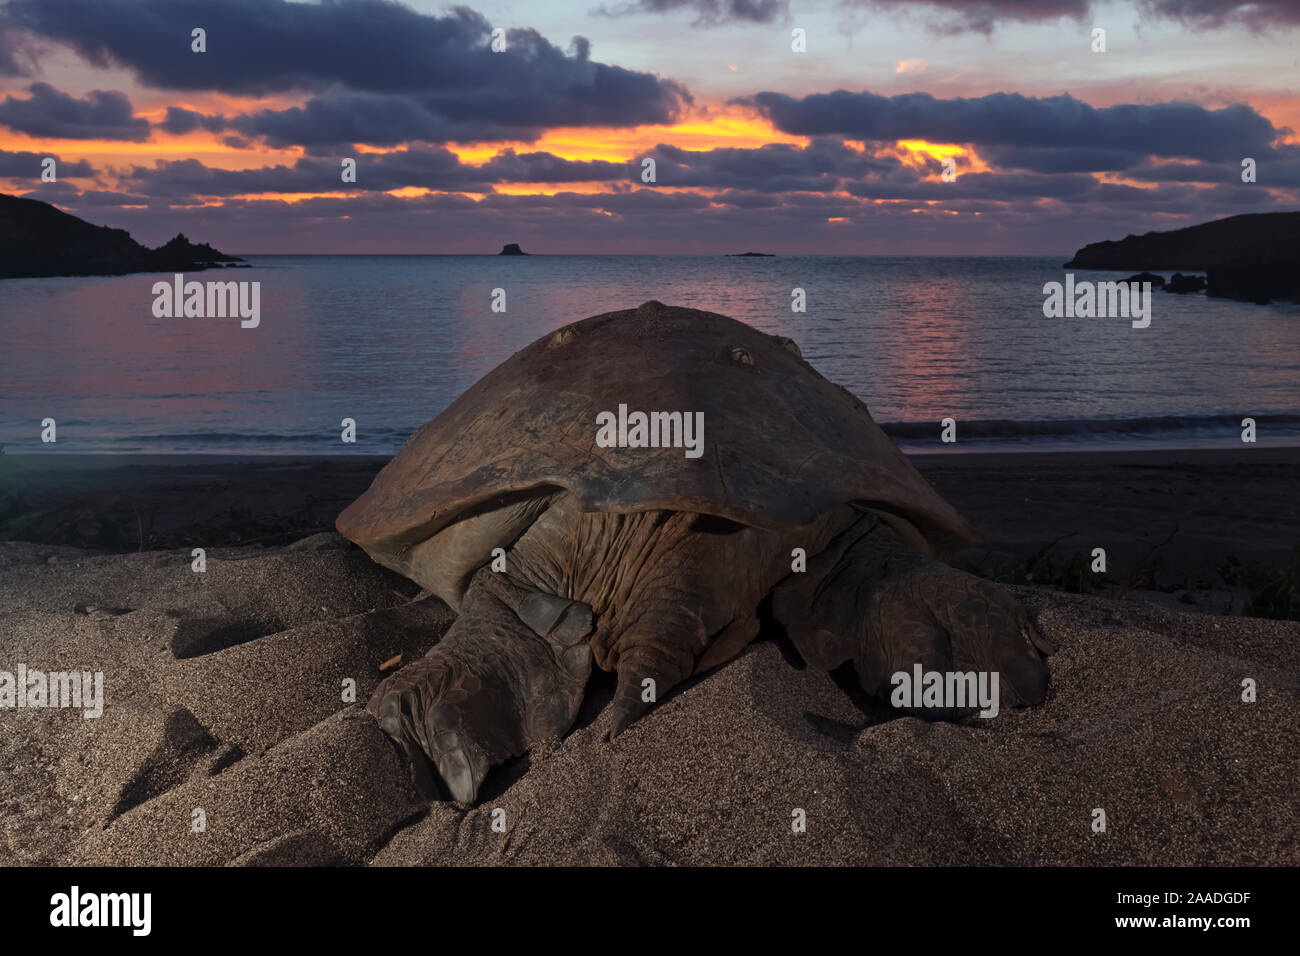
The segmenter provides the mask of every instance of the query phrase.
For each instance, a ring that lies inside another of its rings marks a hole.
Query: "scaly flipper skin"
[[[1011,706],[1040,703],[1046,696],[1049,674],[1040,652],[1051,650],[1021,606],[996,585],[950,567],[904,546],[884,520],[865,514],[810,563],[806,574],[793,575],[774,589],[772,611],[809,664],[828,671],[852,659],[862,688],[888,701],[892,674],[921,665],[924,671],[998,672],[1002,705]],[[931,708],[926,716],[949,717],[957,714]]]
[[[416,765],[417,774],[428,771],[427,757],[451,799],[463,802],[474,800],[489,768],[545,739],[563,735],[576,717],[591,668],[591,653],[586,640],[592,628],[592,610],[584,604],[549,595],[485,569],[477,573],[464,599],[460,616],[441,641],[425,656],[383,681],[366,707]]]

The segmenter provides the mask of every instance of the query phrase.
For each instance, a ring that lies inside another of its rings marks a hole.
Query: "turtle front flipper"
[[[897,673],[912,675],[918,664],[924,674],[997,674],[1001,705],[1012,706],[1040,703],[1046,695],[1049,673],[1041,655],[1050,649],[1023,607],[997,585],[952,568],[908,547],[887,521],[869,513],[858,518],[808,563],[807,572],[789,576],[773,590],[772,611],[808,664],[829,671],[851,659],[863,689],[889,701]],[[926,706],[926,716],[951,717],[978,709],[978,705],[954,708]]]
[[[366,707],[414,763],[419,776],[426,756],[451,799],[463,802],[474,801],[489,767],[527,751],[534,743],[566,733],[576,717],[591,668],[591,654],[586,639],[592,628],[592,609],[585,604],[550,595],[483,568],[475,577],[462,603],[461,614],[445,636],[427,655],[383,681]]]

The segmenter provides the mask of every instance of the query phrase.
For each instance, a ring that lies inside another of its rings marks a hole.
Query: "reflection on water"
[[[1300,307],[1262,307],[1155,292],[1152,327],[1134,330],[1124,319],[1044,319],[1042,283],[1063,278],[1059,260],[1011,258],[440,256],[436,257],[249,257],[256,269],[193,276],[262,282],[262,326],[241,330],[238,319],[156,319],[151,312],[155,274],[105,278],[6,280],[0,286],[0,439],[14,451],[38,450],[41,418],[58,420],[59,451],[141,451],[390,452],[480,376],[543,333],[580,318],[652,299],[719,312],[796,340],[813,366],[862,397],[880,422],[924,423],[897,432],[904,439],[931,444],[929,425],[949,416],[970,425],[967,438],[986,432],[1019,441],[1050,438],[1033,427],[979,426],[977,422],[1081,422],[1079,429],[1055,427],[1055,441],[1097,436],[1096,420],[1129,419],[1146,438],[1186,442],[1229,436],[1242,416],[1280,415],[1276,429],[1300,431]],[[339,443],[339,421],[346,416],[358,421],[358,445]],[[791,313],[791,291],[806,290],[807,313]],[[508,311],[491,312],[492,289],[505,288]],[[1121,278],[1118,274],[1087,273],[1088,278]]]

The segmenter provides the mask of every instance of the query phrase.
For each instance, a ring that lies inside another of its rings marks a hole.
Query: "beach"
[[[983,532],[984,543],[950,560],[1006,579],[1052,643],[1052,689],[1045,705],[951,724],[901,716],[853,690],[852,675],[807,669],[782,635],[766,634],[733,662],[683,685],[613,743],[603,740],[612,681],[595,676],[575,728],[563,739],[492,770],[475,807],[426,800],[395,750],[362,707],[382,677],[431,648],[453,620],[451,611],[332,532],[332,517],[366,487],[385,457],[235,459],[228,456],[0,457],[0,508],[8,509],[0,555],[1,668],[103,673],[103,716],[62,708],[0,710],[0,859],[21,864],[925,864],[1295,864],[1300,861],[1300,723],[1300,623],[1241,617],[1240,600],[1214,570],[1228,555],[1280,567],[1300,537],[1300,505],[1293,494],[1300,449],[1246,448],[1191,451],[913,456],[918,468]],[[1020,582],[1010,570],[1053,543],[1062,560],[1105,547],[1109,568],[1075,593]],[[193,571],[194,548],[204,548],[205,571]],[[1242,701],[1245,678],[1257,688],[1254,702]],[[807,832],[790,825],[802,809]]]

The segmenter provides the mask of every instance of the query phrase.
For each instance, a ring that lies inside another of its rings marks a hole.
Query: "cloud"
[[[998,23],[1006,21],[1023,22],[1046,22],[1066,18],[1081,19],[1089,13],[1094,0],[844,0],[843,6],[867,9],[872,12],[896,17],[900,13],[913,13],[936,33],[949,34],[971,31],[990,34]]]
[[[1215,184],[1233,187],[1240,185],[1243,168],[1239,157],[1228,161],[1217,163],[1201,162],[1149,163],[1125,173],[1128,178],[1142,181]],[[1247,188],[1262,192],[1272,188],[1300,189],[1300,146],[1287,144],[1278,148],[1273,156],[1263,159],[1257,157],[1256,182]]]
[[[843,0],[842,5],[885,15],[913,14],[936,32],[947,34],[974,32],[989,34],[1001,23],[1043,23],[1067,18],[1079,21],[1108,9],[1108,4],[1095,0]],[[1300,24],[1300,4],[1293,0],[1138,0],[1137,6],[1144,18],[1151,20],[1175,20],[1197,29],[1207,29],[1242,24],[1254,30]]]
[[[952,183],[930,180],[901,184],[873,182],[852,183],[847,186],[849,194],[866,199],[899,199],[921,201],[933,200],[946,201],[965,199],[984,199],[1002,202],[1010,200],[1048,198],[1076,202],[1086,198],[1097,190],[1099,183],[1093,177],[1085,175],[1035,175],[992,173],[963,173]]]
[[[1118,149],[1077,147],[1035,146],[1030,147],[990,145],[981,147],[980,155],[987,163],[1002,169],[1022,169],[1042,173],[1063,173],[1121,171],[1142,163],[1146,158],[1141,151]]]
[[[42,163],[50,154],[21,151],[7,151],[0,149],[0,177],[39,182],[42,174]],[[56,162],[56,173],[61,178],[88,178],[96,175],[96,169],[86,160],[66,161],[54,155]]]
[[[182,135],[193,131],[201,127],[213,133],[220,132],[227,128],[227,123],[224,117],[218,116],[209,117],[185,108],[168,106],[164,121],[158,124],[158,128],[176,135]]]
[[[519,153],[505,149],[480,166],[465,165],[447,148],[433,146],[355,155],[357,183],[343,183],[341,177],[341,156],[325,158],[303,157],[290,166],[280,165],[232,171],[208,166],[196,159],[154,161],[154,166],[133,166],[122,178],[135,191],[156,197],[192,199],[273,193],[382,192],[410,187],[441,191],[490,192],[495,184],[510,183],[631,182],[640,168],[632,162],[584,161],[569,160],[544,152]]]
[[[3,9],[0,9],[0,76],[31,76],[35,69],[35,62],[38,55],[29,35],[7,24],[3,18]]]
[[[30,98],[20,99],[11,95],[0,103],[0,125],[5,125],[15,131],[35,137],[71,139],[110,139],[142,141],[150,137],[150,125],[147,120],[135,116],[129,99],[121,92],[96,90],[77,100],[45,83],[35,83],[28,87]]]
[[[661,143],[648,153],[656,159],[657,185],[723,188],[769,192],[821,191],[835,189],[843,179],[886,174],[900,170],[901,163],[894,157],[877,157],[856,151],[835,140],[817,139],[805,148],[787,144],[769,144],[755,148],[719,148],[692,152]]]
[[[679,10],[691,10],[697,15],[693,25],[712,26],[741,22],[766,24],[785,19],[789,12],[789,0],[631,0],[611,7],[601,6],[592,12],[598,16],[617,17],[648,13],[659,14],[675,12]]]
[[[243,170],[230,170],[210,167],[195,159],[156,161],[153,167],[133,166],[122,179],[135,191],[157,198],[221,197],[267,193],[322,193],[334,191],[382,192],[407,187],[484,192],[490,189],[490,179],[474,167],[463,165],[455,154],[440,146],[355,156],[357,163],[357,182],[342,182],[342,157],[331,159],[304,157],[291,166],[279,165]]]
[[[475,11],[457,7],[445,16],[427,15],[385,0],[341,0],[320,4],[264,0],[11,0],[4,10],[10,25],[70,47],[94,66],[131,69],[142,85],[168,90],[202,90],[254,96],[300,92],[315,94],[302,108],[256,112],[231,125],[246,135],[263,135],[272,143],[400,142],[410,140],[530,138],[540,126],[623,126],[670,123],[691,100],[685,88],[667,79],[590,60],[589,41],[575,37],[568,55],[532,29],[507,29],[505,52],[491,50],[493,24]],[[191,52],[190,31],[199,25],[206,30],[207,53]],[[400,137],[398,127],[405,122],[414,126],[413,134]]]
[[[966,160],[959,157],[957,182],[939,180],[940,162],[932,157],[923,166],[907,165],[891,152],[862,152],[833,139],[816,138],[806,147],[773,143],[759,147],[689,150],[663,143],[623,162],[569,160],[550,153],[504,150],[479,166],[466,165],[449,149],[433,146],[357,155],[357,183],[342,183],[340,158],[303,157],[292,164],[237,170],[208,167],[196,159],[157,161],[152,167],[134,166],[122,176],[123,188],[137,194],[178,203],[197,203],[206,199],[265,194],[377,193],[413,187],[442,192],[464,192],[491,195],[501,184],[605,182],[615,190],[598,199],[574,192],[575,201],[610,209],[660,208],[663,196],[690,195],[689,208],[719,204],[746,208],[773,207],[796,200],[803,205],[824,201],[841,204],[845,194],[868,201],[937,202],[956,209],[964,202],[1003,204],[1046,199],[1077,203],[1106,200],[1118,203],[1148,202],[1156,192],[1104,183],[1085,172],[1053,167],[1051,151],[1039,155],[1045,168],[970,172]],[[1132,177],[1181,185],[1195,180],[1202,167],[1216,171],[1206,182],[1229,182],[1221,168],[1202,164],[1149,165],[1145,159],[1121,152],[1116,158],[1133,168]],[[1271,185],[1284,188],[1293,184],[1295,159],[1267,166]],[[643,154],[656,159],[656,184],[641,189],[640,173]],[[1101,166],[1101,156],[1095,155],[1081,166]]]
[[[345,90],[310,99],[304,105],[281,109],[269,109],[229,118],[229,126],[246,137],[260,138],[273,147],[303,146],[313,151],[330,151],[348,144],[391,146],[407,142],[428,142],[512,140],[532,141],[541,135],[541,126],[523,115],[518,122],[499,122],[482,115],[456,118],[440,113],[438,101],[402,94],[378,94]]]
[[[800,193],[789,196],[733,190],[708,195],[641,189],[590,194],[490,195],[479,201],[457,193],[399,197],[384,193],[308,199],[300,202],[230,199],[221,205],[195,206],[179,213],[176,202],[153,202],[142,208],[80,207],[75,197],[59,205],[93,220],[128,229],[146,245],[164,241],[180,229],[230,252],[441,252],[496,253],[504,241],[518,241],[529,251],[587,253],[616,249],[645,253],[734,252],[752,248],[781,253],[840,251],[847,253],[926,254],[967,253],[975,247],[987,254],[1067,255],[1097,238],[1189,225],[1249,208],[1263,212],[1271,206],[1268,192],[1240,186],[1209,190],[1172,186],[1146,190],[1103,185],[1082,202],[1045,202],[1032,196],[1003,202],[977,198],[955,199],[932,206],[913,199],[866,201],[849,196]],[[625,282],[592,286],[585,294],[617,296],[610,309],[631,297]]]
[[[1142,0],[1139,5],[1143,13],[1151,17],[1176,19],[1198,28],[1216,28],[1240,23],[1256,31],[1272,26],[1279,27],[1300,25],[1300,3],[1292,0],[1202,0]]]
[[[1002,92],[977,98],[938,99],[924,92],[887,97],[867,92],[838,91],[798,98],[770,91],[736,101],[751,106],[784,132],[794,135],[838,135],[853,140],[888,141],[903,139],[1035,149],[1100,150],[1215,161],[1248,155],[1270,155],[1278,129],[1248,105],[1238,104],[1215,110],[1184,102],[1095,108],[1068,95],[1040,98]]]
[[[495,182],[530,183],[553,183],[603,181],[632,181],[640,167],[635,162],[581,161],[565,159],[546,152],[517,153],[508,149],[500,152],[481,167],[480,172]]]
[[[910,15],[939,34],[971,32],[991,34],[998,25],[1006,23],[1047,23],[1063,19],[1081,21],[1109,7],[1103,0],[841,0],[837,5],[891,18]],[[1147,20],[1176,20],[1194,28],[1207,29],[1241,24],[1255,30],[1300,24],[1300,3],[1295,0],[1138,0],[1137,7]],[[693,25],[710,26],[738,23],[772,23],[789,17],[789,0],[627,0],[609,7],[603,5],[592,12],[609,17],[669,13],[687,9],[697,14]]]

